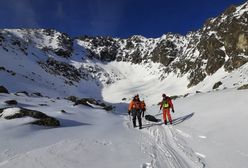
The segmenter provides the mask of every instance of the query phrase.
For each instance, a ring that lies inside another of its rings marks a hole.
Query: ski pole
[[[159,114],[161,110],[160,108],[157,115],[159,115]]]
[[[129,120],[131,121],[132,120],[131,113],[129,113]]]

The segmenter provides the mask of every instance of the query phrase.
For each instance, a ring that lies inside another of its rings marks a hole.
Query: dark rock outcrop
[[[246,84],[242,85],[242,86],[237,89],[239,90],[243,90],[248,89],[248,84]]]
[[[17,105],[19,103],[15,100],[6,100],[5,103],[9,105]]]
[[[9,92],[4,86],[0,86],[0,93],[5,93],[9,94]]]
[[[102,107],[104,110],[109,111],[113,110],[115,108],[111,105],[108,105],[100,101],[98,101],[92,98],[79,98],[75,96],[70,96],[66,98],[68,100],[74,102],[74,106],[79,105],[83,105],[87,106],[92,107],[92,105],[94,105]]]
[[[38,125],[45,126],[57,127],[60,126],[60,121],[55,118],[49,116],[39,111],[27,109],[25,108],[20,108],[19,112],[16,113],[12,115],[5,116],[4,118],[8,120],[13,119],[27,117],[27,116],[30,117],[37,119],[37,120],[31,123],[32,124]],[[0,116],[1,114],[6,108],[2,108],[4,109],[0,109]]]
[[[75,102],[79,99],[75,96],[70,96],[66,98],[64,99],[66,99],[75,103],[77,103]]]
[[[39,63],[43,69],[47,72],[55,75],[59,75],[65,77],[67,79],[68,79],[69,84],[73,85],[73,81],[79,82],[81,78],[81,75],[79,71],[73,66],[69,64],[62,62],[60,62],[54,59],[50,58],[45,61],[47,62],[39,62]]]
[[[60,126],[60,122],[56,119],[51,117],[45,117],[47,118],[42,118],[36,121],[32,122],[32,124],[43,126],[56,127]]]
[[[215,89],[219,88],[220,85],[221,87],[222,83],[220,80],[219,82],[217,82],[213,85],[213,89]]]
[[[20,92],[16,92],[15,95],[18,96],[22,95],[29,96],[29,93],[26,91],[18,91]]]
[[[31,96],[42,97],[44,96],[42,94],[38,92],[33,92],[35,93],[31,93]]]

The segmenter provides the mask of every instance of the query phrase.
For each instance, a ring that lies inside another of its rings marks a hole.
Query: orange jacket
[[[129,105],[128,111],[131,111],[133,109],[141,109],[141,102],[138,100],[132,100]]]
[[[141,109],[144,110],[146,109],[146,105],[144,101],[141,101]]]

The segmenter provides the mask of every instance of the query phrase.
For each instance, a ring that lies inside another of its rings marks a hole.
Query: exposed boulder
[[[237,89],[239,90],[243,90],[248,89],[248,84],[246,84],[242,85],[242,86]]]
[[[11,110],[11,108],[2,108],[1,110],[0,108],[0,113],[1,117],[4,116],[4,118],[8,120],[13,119],[27,117],[31,117],[38,120],[31,123],[32,124],[46,126],[50,126],[55,127],[60,126],[60,121],[53,117],[51,117],[39,111],[27,109],[25,108],[15,108],[15,112],[13,114],[3,115],[2,113],[6,110]]]
[[[175,100],[179,98],[184,97],[181,95],[174,95],[169,97],[173,100]]]
[[[31,94],[31,96],[42,97],[44,96],[42,94],[38,92],[35,92]]]
[[[48,106],[48,104],[41,103],[41,104],[38,105],[40,106]]]
[[[32,124],[43,126],[49,126],[56,127],[60,126],[60,122],[56,119],[51,117],[46,117],[48,118],[43,118],[36,121],[32,122]]]
[[[79,99],[75,96],[70,96],[66,98],[64,99],[66,99],[75,103],[77,103],[75,102]]]
[[[29,96],[29,93],[25,91],[18,91],[20,92],[16,92],[15,95],[18,96],[24,96],[22,95],[26,96]]]
[[[217,82],[213,85],[213,89],[215,89],[219,88],[220,85],[221,87],[222,83],[223,82],[219,81]]]
[[[0,93],[5,93],[9,94],[9,92],[4,86],[0,86]]]
[[[105,105],[104,110],[108,111],[112,111],[114,108],[114,106],[110,105],[107,106],[106,107]]]
[[[61,113],[68,113],[64,110],[61,110]]]
[[[15,100],[6,100],[5,103],[9,105],[17,105],[19,103]]]
[[[111,105],[107,105],[104,103],[100,103],[99,106],[104,107],[102,108],[107,111],[111,111],[115,108]]]
[[[100,101],[98,101],[92,98],[81,98],[81,99],[74,96],[71,96],[65,99],[72,101],[73,103],[74,101],[74,106],[79,105],[83,105],[87,106],[92,107],[92,105],[94,105],[98,106],[107,111],[110,111],[114,109],[114,108],[112,105],[108,105]]]
[[[74,105],[79,105],[79,104],[88,106],[92,107],[89,105],[89,103],[95,105],[99,105],[99,104],[95,99],[91,98],[81,98],[83,99],[78,99],[75,103]]]
[[[190,93],[187,93],[183,95],[184,98],[190,95]]]

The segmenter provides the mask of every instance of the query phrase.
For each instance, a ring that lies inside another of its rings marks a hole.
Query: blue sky
[[[158,37],[169,32],[182,34],[199,29],[208,18],[217,16],[232,4],[237,4],[239,5],[245,2],[245,0],[207,0],[203,1],[199,0],[0,0],[0,28],[53,28],[59,31],[65,32],[72,36],[88,35],[93,36],[99,35],[126,38],[132,35],[142,35],[146,37]]]

